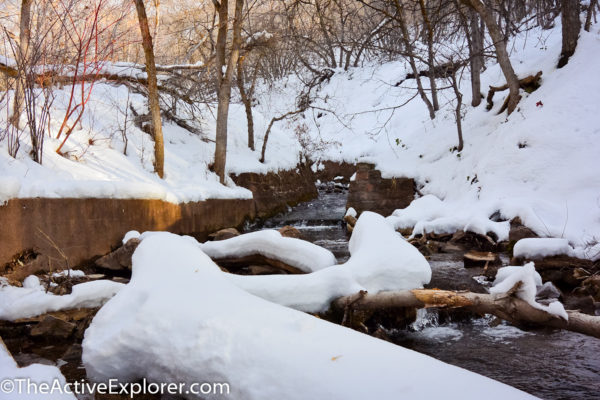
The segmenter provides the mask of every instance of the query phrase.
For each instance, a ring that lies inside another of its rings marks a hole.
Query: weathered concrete
[[[4,273],[14,255],[28,249],[32,249],[42,257],[41,264],[54,263],[54,269],[64,269],[66,263],[60,251],[64,253],[71,267],[108,253],[118,245],[127,231],[136,230],[141,232],[151,230],[163,230],[181,234],[191,235],[201,240],[205,240],[209,234],[221,228],[241,225],[245,219],[254,217],[254,204],[252,199],[210,199],[205,201],[175,204],[157,200],[125,199],[83,199],[67,198],[63,199],[31,198],[31,199],[10,199],[5,206],[0,206],[0,273]]]
[[[358,163],[355,180],[351,182],[347,202],[347,208],[352,207],[358,212],[367,211],[373,211],[381,214],[385,216],[390,215],[395,209],[404,208],[408,206],[414,198],[415,192],[414,180],[410,178],[397,178],[385,179],[381,177],[381,172],[375,169],[373,164],[363,163]]]

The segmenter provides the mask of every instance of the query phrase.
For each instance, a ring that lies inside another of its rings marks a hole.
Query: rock
[[[5,272],[4,275],[11,283],[15,283],[20,282],[28,276],[44,272],[54,271],[58,270],[62,267],[62,263],[52,266],[49,261],[48,257],[44,255],[36,255],[38,256],[28,261],[24,264],[20,263],[15,264],[10,272]]]
[[[476,233],[468,231],[467,232],[461,231],[456,231],[452,236],[449,241],[450,243],[462,245],[466,249],[470,249],[480,251],[496,251],[497,245],[495,241],[491,237],[487,235],[483,235]]]
[[[116,250],[96,260],[95,264],[100,267],[107,269],[113,270],[132,269],[132,264],[131,259],[134,252],[140,242],[140,240],[136,238],[131,238],[127,243]]]
[[[292,226],[288,225],[285,226],[279,229],[280,234],[284,237],[296,238],[301,239],[302,237],[300,231],[296,228]]]
[[[346,214],[343,219],[345,222],[353,227],[354,227],[357,221],[356,217],[353,216],[349,214]]]
[[[590,274],[594,269],[593,262],[589,260],[577,258],[565,255],[558,255],[547,257],[540,259],[532,260],[521,258],[511,258],[511,265],[523,265],[528,262],[534,261],[536,270],[541,276],[544,281],[550,281],[559,287],[571,289],[577,287],[582,279]],[[582,270],[587,272],[581,273]]]
[[[443,253],[457,253],[464,252],[464,247],[459,245],[459,244],[447,242],[442,242],[440,250]]]
[[[32,337],[46,336],[60,338],[65,339],[69,337],[74,331],[76,327],[75,323],[68,322],[64,320],[50,315],[46,315],[39,323],[31,328],[30,333]]]
[[[539,236],[529,228],[524,225],[519,217],[515,217],[510,221],[509,242],[516,242],[524,238],[536,238]]]
[[[600,302],[600,275],[593,275],[585,279],[584,279],[580,286],[576,289],[578,293],[582,293],[587,294],[592,296],[596,302]]]
[[[472,267],[485,267],[496,266],[501,265],[501,261],[497,253],[489,252],[481,252],[472,250],[464,254],[463,258],[464,262],[464,266],[467,268]]]
[[[347,231],[350,233],[352,233],[354,228],[354,226],[348,223],[347,222],[346,227]]]
[[[82,348],[81,344],[77,343],[75,343],[69,347],[61,357],[61,359],[68,362],[81,360],[82,352]]]
[[[240,232],[235,228],[225,228],[213,233],[208,236],[210,240],[215,241],[219,241],[229,239],[240,235]]]
[[[542,299],[559,299],[562,295],[559,289],[551,282],[545,282],[542,286],[537,289],[536,297],[536,301]]]

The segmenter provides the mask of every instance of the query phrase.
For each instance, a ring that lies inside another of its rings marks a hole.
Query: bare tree
[[[518,79],[511,64],[506,45],[505,38],[489,7],[483,4],[481,0],[460,0],[474,9],[478,13],[485,23],[495,48],[498,62],[505,77],[509,90],[509,95],[507,101],[507,111],[509,115],[516,109],[521,97],[519,93],[520,88]]]
[[[598,8],[598,0],[591,0],[587,11],[585,24],[584,26],[584,30],[588,32],[590,31],[590,29],[592,21],[592,17],[593,15],[595,20],[596,12],[596,8]]]
[[[157,82],[157,75],[154,55],[152,38],[150,32],[145,8],[143,0],[134,0],[136,7],[138,17],[146,63],[146,70],[148,77],[148,95],[149,107],[151,115],[154,141],[154,157],[155,155],[154,166],[155,171],[162,179],[164,176],[164,145],[161,120]]]

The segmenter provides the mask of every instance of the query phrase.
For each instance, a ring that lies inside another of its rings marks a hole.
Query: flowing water
[[[398,344],[443,361],[495,379],[545,399],[600,399],[600,340],[573,332],[540,329],[529,331],[524,331],[492,318],[473,318],[452,320],[432,310],[419,310],[417,320],[408,330],[393,330],[389,332],[390,339]],[[299,205],[285,213],[274,217],[259,225],[248,226],[247,230],[274,228],[291,225],[297,228],[305,239],[329,249],[334,253],[341,264],[348,259],[348,235],[341,220],[345,212],[346,192],[335,192],[324,186],[319,189],[319,198]],[[429,260],[433,274],[430,286],[445,289],[465,289],[481,292],[486,288],[472,278],[482,272],[477,269],[464,269],[461,254],[434,254]]]

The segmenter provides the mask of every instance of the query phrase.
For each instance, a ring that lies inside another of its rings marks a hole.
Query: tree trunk
[[[561,7],[562,39],[562,46],[560,58],[558,64],[558,68],[562,68],[568,63],[569,59],[574,53],[576,48],[581,27],[581,22],[579,17],[580,11],[580,0],[561,0]]]
[[[146,70],[148,78],[148,92],[149,106],[151,115],[154,141],[154,156],[155,154],[154,167],[155,171],[161,179],[164,177],[164,145],[162,129],[157,81],[157,75],[153,49],[152,36],[151,38],[147,17],[143,0],[134,0],[136,7],[138,17],[146,63]]]
[[[589,32],[591,27],[592,16],[595,15],[596,10],[595,10],[598,4],[598,0],[591,0],[590,3],[587,13],[584,28],[585,31]]]
[[[345,310],[344,315],[356,311],[369,311],[394,308],[425,308],[432,307],[455,308],[464,308],[479,314],[491,314],[517,325],[535,325],[569,330],[600,338],[600,317],[588,315],[573,311],[568,311],[568,320],[534,307],[523,300],[514,296],[520,282],[506,294],[483,294],[468,292],[457,292],[433,289],[420,289],[392,292],[380,292],[376,294],[372,294],[362,291],[357,294],[336,299],[332,303],[332,309]]]
[[[505,77],[509,88],[508,106],[507,108],[509,116],[515,110],[520,99],[518,79],[511,64],[506,45],[505,39],[491,11],[479,0],[461,0],[465,3],[473,8],[480,16],[484,21],[487,27],[495,48],[498,62]]]
[[[455,116],[458,138],[458,146],[457,148],[458,152],[462,151],[464,146],[462,130],[462,114],[461,116],[462,100],[463,96],[459,89],[456,74],[457,65],[452,62],[452,66],[450,78],[451,84],[456,97],[457,104],[455,110]]]
[[[480,106],[482,97],[481,92],[481,80],[480,75],[484,65],[483,56],[483,30],[481,29],[480,20],[475,10],[469,9],[469,23],[471,42],[470,66],[471,70],[472,98],[471,105],[474,107]]]
[[[219,177],[221,184],[225,183],[227,141],[227,125],[231,91],[231,82],[234,68],[239,56],[239,50],[241,38],[242,13],[244,0],[236,0],[230,57],[227,62],[225,73],[223,74],[223,69],[225,60],[228,11],[227,12],[228,0],[222,0],[219,10],[219,29],[217,43],[222,49],[217,48],[217,76],[220,76],[218,92],[218,107],[217,111],[214,170]]]
[[[237,69],[237,83],[240,94],[241,99],[243,104],[244,104],[247,121],[248,141],[248,147],[253,151],[255,150],[254,139],[254,128],[252,111],[251,102],[252,92],[252,88],[249,93],[246,91],[245,86],[244,72],[243,65],[244,58],[243,56],[238,60]],[[253,83],[251,87],[253,87]]]
[[[418,92],[422,100],[426,104],[431,120],[435,119],[435,111],[433,106],[426,94],[420,79],[420,75],[415,62],[412,45],[411,44],[408,30],[404,16],[404,10],[399,0],[395,1],[397,16],[397,20],[400,26],[402,39],[404,44],[407,57],[415,78]]]
[[[427,38],[428,55],[429,77],[431,92],[432,100],[432,104],[434,111],[439,111],[439,106],[436,83],[435,78],[435,65],[433,45],[434,39],[434,31],[426,7],[424,0],[419,0],[420,8],[422,16],[426,30]]]
[[[10,118],[10,123],[18,129],[20,129],[20,118],[23,111],[25,78],[24,76],[28,61],[28,52],[31,36],[30,23],[31,25],[31,7],[34,0],[22,0],[20,12],[20,23],[19,44],[17,56],[18,73],[14,95],[12,116]]]

